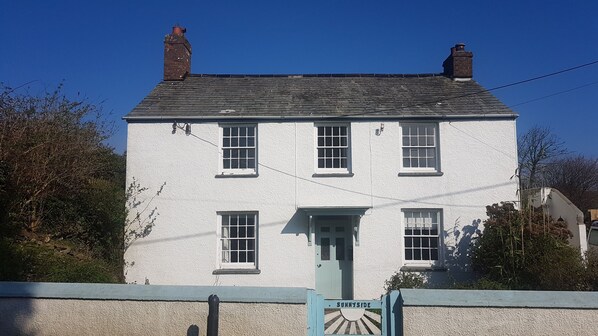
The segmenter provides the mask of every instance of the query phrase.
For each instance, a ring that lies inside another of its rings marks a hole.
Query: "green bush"
[[[403,288],[425,288],[425,277],[419,273],[407,271],[398,271],[393,274],[389,279],[385,281],[384,288],[387,294],[393,290],[397,290]]]
[[[586,270],[586,281],[588,286],[590,290],[594,291],[598,291],[598,248],[590,246],[588,251],[586,254],[585,262]]]
[[[114,273],[114,269],[104,262],[98,260],[78,261],[71,258],[61,258],[56,260],[46,268],[47,272],[43,280],[35,280],[38,281],[59,282],[82,283],[116,283],[120,282],[118,277]]]
[[[588,289],[586,278],[586,270],[579,251],[568,244],[568,240],[571,236],[565,222],[554,220],[533,209],[518,210],[510,203],[504,203],[500,205],[496,204],[487,207],[488,218],[484,224],[484,232],[476,239],[472,253],[472,266],[490,283],[503,285],[506,289],[550,290],[581,290]]]
[[[49,282],[71,282],[94,283],[115,283],[120,282],[120,269],[115,266],[98,259],[87,259],[58,251],[54,248],[34,243],[15,243],[3,238],[0,243],[0,281],[26,281]]]
[[[0,281],[26,281],[27,277],[27,266],[32,263],[31,258],[23,252],[20,246],[8,239],[0,238]]]

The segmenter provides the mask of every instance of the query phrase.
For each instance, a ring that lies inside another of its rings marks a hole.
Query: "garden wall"
[[[398,293],[392,293],[399,298],[395,307],[402,310],[402,327],[403,335],[525,335],[596,335],[598,327],[598,292],[567,292],[519,291],[460,290],[403,289]]]
[[[141,335],[206,335],[208,309],[207,299],[212,293],[220,297],[219,336],[257,335],[305,335],[307,319],[307,290],[299,288],[212,287],[98,284],[28,283],[0,283],[0,335]]]

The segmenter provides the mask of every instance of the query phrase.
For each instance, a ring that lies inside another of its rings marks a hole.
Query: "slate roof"
[[[124,119],[130,120],[136,119],[255,118],[293,118],[364,117],[384,118],[393,117],[507,117],[516,118],[516,114],[475,81],[454,81],[440,74],[424,74],[420,75],[191,75],[182,81],[162,81]]]

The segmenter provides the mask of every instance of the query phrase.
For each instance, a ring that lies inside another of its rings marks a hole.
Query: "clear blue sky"
[[[38,93],[64,82],[67,95],[79,93],[94,103],[102,103],[105,113],[110,113],[119,129],[108,142],[120,152],[126,149],[126,124],[120,118],[131,110],[163,77],[163,38],[176,22],[184,26],[193,48],[192,73],[274,74],[286,73],[439,73],[451,46],[458,42],[466,42],[466,48],[474,53],[474,79],[487,88],[498,86],[598,60],[598,1],[589,0],[535,1],[398,1],[344,1],[338,0],[298,1],[33,1],[5,1],[0,12],[0,37],[3,42],[0,57],[0,81],[14,87],[32,81],[28,86],[29,92]],[[515,107],[518,114],[518,132],[522,133],[534,125],[547,126],[563,139],[570,151],[598,157],[598,64],[577,71],[493,92],[505,103],[510,106],[555,93],[594,83],[581,89]]]

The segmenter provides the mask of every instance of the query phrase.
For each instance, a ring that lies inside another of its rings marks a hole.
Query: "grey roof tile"
[[[425,74],[421,75],[192,75],[181,81],[162,81],[124,119],[183,118],[240,118],[263,117],[315,118],[347,116],[371,117],[466,116],[503,115],[516,118],[516,114],[475,81],[454,81],[441,75]]]

